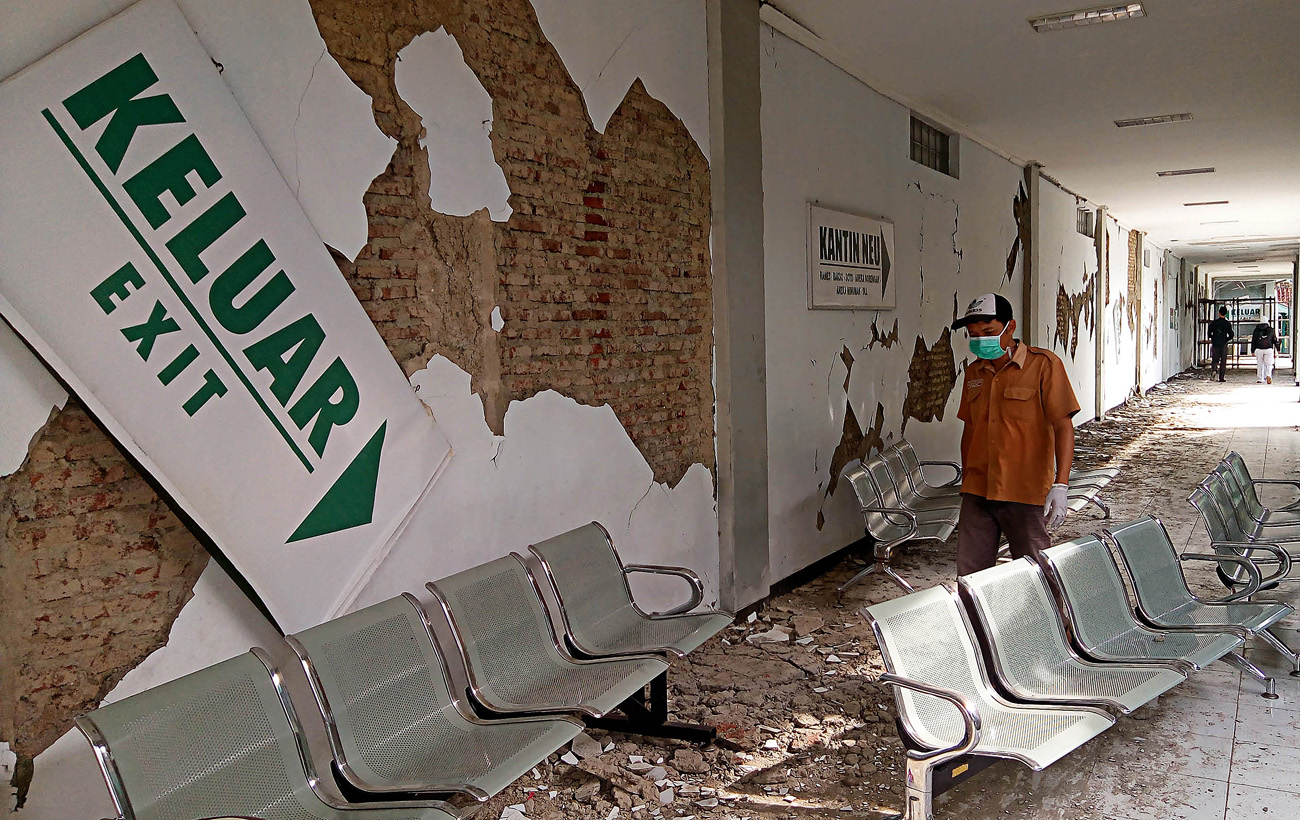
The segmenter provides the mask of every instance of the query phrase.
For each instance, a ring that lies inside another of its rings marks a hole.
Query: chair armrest
[[[962,480],[962,467],[958,462],[948,461],[934,460],[936,461],[922,461],[918,462],[922,467],[929,466],[938,466],[951,468],[955,471],[955,476],[945,484],[937,485],[936,489],[954,486]]]
[[[686,580],[691,589],[691,595],[687,602],[664,611],[651,614],[659,617],[676,615],[688,612],[694,609],[702,602],[704,595],[703,583],[696,573],[686,568],[652,565],[631,564],[623,566],[624,574],[639,573],[676,576]]]
[[[1216,549],[1220,546],[1250,550],[1259,549],[1272,554],[1279,564],[1278,571],[1261,579],[1261,584],[1267,584],[1284,579],[1291,572],[1292,558],[1284,549],[1275,544],[1261,543],[1242,544],[1233,542],[1212,542],[1212,548]],[[1249,561],[1249,551],[1246,557]]]
[[[1296,480],[1276,479],[1252,479],[1252,485],[1273,484],[1290,485],[1298,492],[1300,492],[1300,481]],[[1294,510],[1300,503],[1300,498],[1286,505],[1275,508],[1268,508],[1280,511]]]
[[[911,511],[899,508],[890,508],[872,505],[862,507],[863,513],[879,513],[887,518],[891,515],[897,515],[907,517],[909,531],[903,536],[890,542],[890,546],[900,543],[913,537],[919,531],[919,521],[917,515]]]
[[[1257,565],[1247,558],[1209,554],[1201,554],[1185,553],[1180,556],[1180,560],[1197,560],[1235,563],[1242,567],[1249,576],[1246,589],[1219,599],[1207,599],[1203,600],[1198,596],[1194,596],[1197,600],[1208,604],[1221,603],[1228,603],[1249,597],[1259,590],[1262,582],[1261,574]]]
[[[961,741],[950,747],[927,752],[916,750],[907,750],[907,756],[911,759],[921,761],[933,760],[938,765],[967,753],[978,743],[980,737],[981,719],[977,709],[967,703],[961,694],[955,691],[895,675],[891,673],[879,675],[878,682],[897,686],[941,698],[953,704],[958,711],[964,723],[964,735]]]

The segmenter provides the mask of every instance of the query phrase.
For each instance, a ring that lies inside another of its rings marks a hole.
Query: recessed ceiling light
[[[1193,115],[1187,111],[1183,113],[1155,115],[1133,118],[1115,120],[1114,124],[1120,128],[1124,128],[1168,123],[1185,122],[1193,119]],[[1198,170],[1192,173],[1203,172]]]
[[[1141,2],[1132,2],[1056,13],[1030,18],[1028,22],[1038,33],[1068,29],[1090,25],[1146,16],[1145,8]]]
[[[1229,204],[1229,200],[1221,200],[1219,201],[1208,201],[1184,203],[1184,206],[1188,207],[1218,205],[1224,205]]]
[[[1217,168],[1211,167],[1197,168],[1170,170],[1157,172],[1157,177],[1170,177],[1188,175],[1194,175],[1215,173]]]

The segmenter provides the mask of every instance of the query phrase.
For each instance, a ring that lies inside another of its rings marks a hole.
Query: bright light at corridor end
[[[1136,2],[1098,7],[1051,14],[1033,18],[1028,21],[1038,33],[1053,31],[1147,16],[1142,2]]]

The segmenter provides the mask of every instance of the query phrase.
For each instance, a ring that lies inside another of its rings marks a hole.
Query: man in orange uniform
[[[1060,358],[1050,351],[1024,344],[1014,338],[1016,325],[1008,299],[990,292],[975,299],[952,328],[966,328],[975,361],[967,367],[957,416],[964,422],[961,449],[963,471],[962,504],[958,529],[957,572],[962,576],[994,565],[1000,536],[1006,535],[1014,557],[1033,556],[1050,545],[1048,530],[1057,528],[1066,517],[1068,484],[1074,449],[1073,417],[1080,409]]]

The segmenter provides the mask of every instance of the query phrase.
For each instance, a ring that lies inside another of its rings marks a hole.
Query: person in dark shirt
[[[1272,384],[1271,374],[1273,370],[1277,340],[1275,331],[1267,321],[1262,321],[1255,328],[1252,334],[1251,347],[1257,361],[1257,382]]]
[[[1212,379],[1217,367],[1218,381],[1225,382],[1226,360],[1228,343],[1233,339],[1235,335],[1232,325],[1227,319],[1227,307],[1221,306],[1218,309],[1218,317],[1210,323],[1208,330],[1209,339],[1211,343],[1211,373]]]

